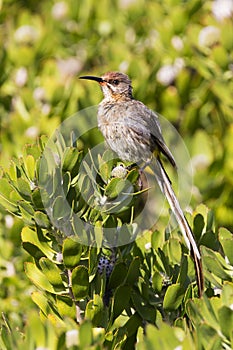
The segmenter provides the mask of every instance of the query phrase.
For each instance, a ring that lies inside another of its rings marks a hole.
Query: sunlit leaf
[[[88,295],[89,283],[88,271],[86,267],[82,265],[78,265],[72,272],[72,288],[74,295],[75,299],[78,300],[85,298]]]
[[[63,246],[63,259],[64,263],[67,268],[73,268],[77,266],[80,260],[82,252],[82,246],[74,239],[70,238],[66,238],[64,241]]]

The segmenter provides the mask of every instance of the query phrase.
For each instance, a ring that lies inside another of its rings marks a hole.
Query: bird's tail
[[[162,192],[165,196],[176,219],[182,233],[187,246],[189,248],[194,263],[199,297],[203,294],[204,286],[204,279],[202,265],[201,255],[196,243],[194,239],[192,231],[187,221],[181,208],[177,198],[172,188],[171,182],[162,164],[161,160],[158,157],[156,163],[155,175],[158,182],[160,188]]]

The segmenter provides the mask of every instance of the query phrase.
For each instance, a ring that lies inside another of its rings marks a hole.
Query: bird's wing
[[[167,146],[163,137],[161,128],[157,114],[148,108],[141,102],[136,100],[132,100],[127,109],[124,108],[125,120],[126,123],[139,134],[143,135],[145,139],[150,139],[151,147],[152,151],[157,149],[166,156],[169,161],[172,165],[172,166],[176,167],[176,163],[174,158],[172,154]]]

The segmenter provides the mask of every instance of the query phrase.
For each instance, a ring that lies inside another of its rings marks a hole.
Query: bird
[[[168,160],[175,169],[177,168],[175,159],[165,142],[159,121],[158,115],[139,100],[134,99],[132,85],[130,78],[125,74],[120,72],[110,71],[101,76],[97,76],[87,75],[78,77],[81,79],[91,80],[96,82],[100,85],[104,98],[99,104],[97,114],[98,126],[103,135],[108,147],[114,151],[121,160],[138,164],[144,164],[143,168],[152,164],[152,159],[155,159],[155,166],[153,170],[160,189],[166,198],[175,217],[179,226],[194,263],[198,292],[198,296],[201,297],[204,290],[204,279],[201,254],[195,241],[194,236],[172,187],[171,181],[163,165],[161,154]]]

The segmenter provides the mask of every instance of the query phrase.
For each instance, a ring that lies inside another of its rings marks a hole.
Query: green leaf
[[[68,171],[71,172],[75,166],[79,158],[80,154],[80,153],[77,148],[71,147],[68,148],[67,147],[63,155],[62,164],[62,168],[64,172]]]
[[[100,175],[104,182],[107,183],[107,182],[111,175],[112,163],[113,162],[102,162],[104,163],[100,164],[99,169]]]
[[[177,263],[178,265],[180,262],[182,253],[181,250],[181,246],[179,240],[174,238],[170,238],[168,241],[168,255],[170,260],[173,264]]]
[[[203,350],[204,349],[218,350],[222,348],[221,345],[221,339],[219,336],[218,332],[207,324],[203,324],[198,330],[199,335]]]
[[[18,207],[15,201],[11,200],[11,193],[15,191],[13,189],[11,186],[7,180],[8,179],[3,178],[1,179],[0,180],[0,204],[7,210],[11,212],[16,212],[18,209]]]
[[[225,282],[223,286],[222,293],[222,301],[225,306],[229,306],[230,307],[233,303],[233,283],[231,282]]]
[[[51,260],[53,260],[55,255],[57,252],[51,248],[49,240],[45,238],[44,234],[43,236],[43,231],[39,229],[36,231],[28,227],[24,227],[21,233],[21,237],[23,244],[25,243],[29,243],[35,246],[41,251],[43,252],[43,254]]]
[[[34,218],[34,211],[33,207],[27,202],[22,200],[18,202],[18,205],[24,221],[27,225],[33,225],[34,223],[33,216]]]
[[[148,303],[143,297],[143,296],[138,293],[134,291],[132,291],[131,296],[132,302],[138,313],[141,317],[142,319],[147,321],[151,323],[154,323],[156,318],[156,311],[154,307],[148,304]]]
[[[57,266],[57,265],[47,258],[44,257],[40,259],[39,263],[41,267],[43,272],[49,281],[57,291],[60,291],[65,289],[61,276],[61,271]]]
[[[185,286],[186,282],[187,284],[188,267],[188,263],[187,256],[183,255],[185,256],[182,256],[180,271],[177,281],[181,286]]]
[[[28,182],[22,178],[18,178],[17,180],[18,190],[20,194],[21,194],[23,198],[27,199],[31,198],[31,190],[30,186]]]
[[[55,220],[63,219],[71,215],[72,211],[72,209],[70,208],[68,203],[66,199],[62,196],[57,196],[55,200],[54,201],[52,208],[53,212],[53,216]]]
[[[64,263],[67,268],[71,269],[77,266],[80,260],[82,252],[82,245],[79,243],[74,239],[70,238],[66,238],[63,243],[63,252],[62,250],[63,255],[63,259]]]
[[[45,316],[49,317],[50,315],[50,319],[53,320],[53,321],[56,326],[61,325],[59,326],[64,326],[64,323],[62,323],[61,319],[56,310],[53,306],[49,300],[45,295],[40,292],[33,292],[32,295],[32,299],[38,306]]]
[[[97,221],[95,222],[94,231],[95,239],[97,247],[101,247],[102,246],[103,236],[103,225],[101,221]]]
[[[44,347],[46,343],[46,334],[44,326],[41,320],[38,316],[38,312],[30,312],[29,316],[27,321],[30,328],[27,330],[33,332],[34,337],[36,345],[39,347]],[[43,308],[45,311],[45,303],[47,307],[48,305],[46,301],[47,300],[43,300],[44,296],[41,293],[37,292],[33,292],[32,295],[32,299],[35,298],[35,300],[39,303],[36,303],[39,307],[41,309],[43,303]]]
[[[130,170],[127,175],[126,178],[129,181],[133,184],[135,184],[139,176],[139,173],[137,169],[135,168],[131,170]]]
[[[84,298],[88,295],[89,285],[89,281],[88,270],[85,266],[81,265],[79,266],[77,266],[72,272],[72,288],[75,299],[76,300],[80,300]]]
[[[207,269],[218,277],[224,280],[232,281],[232,275],[233,267],[227,264],[220,254],[217,252],[215,252],[208,248],[203,246],[202,248],[203,262]]]
[[[56,303],[58,310],[59,314],[62,316],[67,317],[67,316],[73,319],[75,319],[76,315],[75,305],[71,298],[69,297],[58,295],[56,295]]]
[[[120,262],[118,263],[116,263],[110,277],[109,284],[109,288],[114,289],[123,283],[125,279],[127,272],[127,268],[125,264],[126,263]]]
[[[44,205],[42,201],[41,194],[41,192],[39,188],[35,188],[32,193],[32,201],[34,205],[34,207],[38,210],[42,210],[44,209]]]
[[[129,267],[128,272],[126,276],[125,282],[124,283],[128,285],[133,286],[137,281],[140,274],[140,269],[139,271],[140,265],[140,259],[139,257],[135,257],[132,261]]]
[[[40,258],[45,256],[45,255],[38,247],[33,244],[29,242],[23,242],[22,245],[25,251],[29,253],[35,260],[39,260]]]
[[[118,178],[113,178],[108,184],[105,189],[105,194],[108,198],[113,199],[117,197],[123,190],[126,186],[126,184],[125,180]]]
[[[125,286],[119,286],[116,290],[114,294],[113,301],[113,308],[112,310],[114,319],[118,317],[123,311],[124,309],[128,307],[130,298],[131,288],[132,287],[127,286],[123,285]]]
[[[218,313],[220,324],[221,329],[223,334],[230,340],[232,336],[233,326],[233,312],[231,308],[224,306],[220,309],[219,309]]]
[[[181,348],[182,341],[184,338],[185,337],[184,332],[182,329],[176,327],[172,327],[164,322],[162,323],[161,323],[160,327],[157,327],[151,324],[146,325],[146,336],[144,339],[145,349],[148,350],[153,350],[157,348],[161,349],[172,350]]]
[[[63,176],[63,186],[62,184],[64,196],[66,197],[69,191],[71,183],[71,176],[69,172],[66,172]]]
[[[219,240],[223,248],[224,252],[228,259],[231,265],[233,265],[233,253],[232,255],[233,249],[233,236],[231,232],[224,228],[220,228],[219,231]]]
[[[184,296],[184,293],[179,283],[175,284],[174,284],[168,287],[165,294],[163,304],[164,309],[171,310],[176,310],[180,305]]]
[[[194,235],[198,241],[200,238],[205,225],[204,219],[202,215],[201,214],[197,214],[194,219],[193,226],[193,231]]]
[[[29,178],[32,180],[34,179],[35,175],[35,160],[33,156],[31,155],[27,155],[24,161],[25,163],[26,170]]]
[[[99,250],[95,247],[90,247],[89,249],[88,260],[88,264],[89,280],[92,275],[93,279],[95,275],[97,270],[97,261]]]
[[[126,331],[127,337],[130,337],[137,332],[138,329],[142,324],[143,319],[140,316],[136,311],[129,319],[125,324],[123,327],[123,330]]]
[[[27,262],[26,264],[25,262],[25,272],[28,278],[38,287],[43,290],[48,291],[48,292],[57,294],[58,293],[50,283],[45,275],[38,269],[34,263]]]
[[[51,224],[46,214],[40,211],[36,211],[34,215],[34,217],[36,224],[42,228],[50,228],[51,226]]]
[[[93,327],[91,322],[85,321],[80,325],[79,331],[79,335],[80,349],[85,349],[90,346],[92,345],[92,337],[93,339],[92,332],[92,327]]]
[[[162,230],[158,231],[156,230],[152,233],[151,238],[151,245],[154,250],[158,250],[158,248],[162,247],[164,243],[165,239],[164,231],[163,233]]]
[[[103,300],[98,294],[94,294],[94,298],[88,302],[85,312],[85,318],[91,320],[93,325],[96,327],[103,327],[106,322],[106,319],[108,315],[107,311],[104,306],[103,301]]]
[[[24,150],[27,155],[32,155],[35,160],[39,158],[41,154],[41,152],[37,144],[32,144],[32,145],[27,144],[26,146],[25,144]]]
[[[158,292],[160,293],[162,289],[163,285],[163,278],[161,274],[157,271],[155,271],[153,275],[152,280],[153,289]]]

